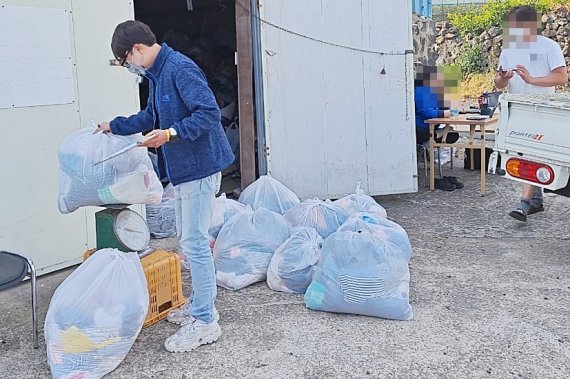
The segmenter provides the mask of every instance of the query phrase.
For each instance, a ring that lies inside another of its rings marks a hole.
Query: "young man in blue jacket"
[[[118,25],[113,34],[111,46],[113,53],[123,67],[134,73],[148,78],[150,87],[147,107],[131,117],[118,117],[108,123],[102,123],[98,128],[104,132],[125,135],[143,132],[156,136],[143,145],[158,149],[160,178],[166,177],[174,186],[176,197],[176,215],[177,233],[181,250],[187,255],[191,270],[192,288],[189,306],[170,312],[168,320],[183,326],[164,342],[165,348],[171,352],[191,351],[201,345],[214,342],[221,336],[221,330],[218,321],[219,317],[214,305],[217,293],[214,263],[209,245],[208,228],[212,217],[215,197],[220,188],[221,172],[235,160],[221,124],[221,115],[213,94],[202,71],[192,60],[173,50],[165,44],[157,45],[155,36],[147,25],[138,21],[127,21]]]

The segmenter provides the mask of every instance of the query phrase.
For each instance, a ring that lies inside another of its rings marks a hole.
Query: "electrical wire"
[[[357,52],[377,55],[384,56],[404,56],[409,54],[413,54],[413,50],[383,52],[371,50],[348,46],[326,41],[316,38],[299,33],[276,24],[261,18],[261,17],[251,12],[250,8],[243,5],[241,1],[235,0],[236,4],[252,17],[258,20],[262,23],[269,26],[295,36],[312,41],[318,43],[334,47],[348,50]]]

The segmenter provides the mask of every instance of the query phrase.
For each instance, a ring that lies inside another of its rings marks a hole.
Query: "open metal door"
[[[135,76],[120,67],[110,66],[112,55],[110,47],[112,33],[117,24],[134,16],[132,2],[128,0],[6,0],[2,2],[3,15],[3,39],[0,45],[0,65],[3,75],[12,70],[12,77],[1,79],[4,84],[0,96],[2,100],[13,98],[19,100],[12,105],[0,107],[0,124],[4,126],[6,141],[0,151],[0,170],[2,174],[0,194],[0,249],[17,252],[33,259],[36,267],[42,274],[78,263],[85,249],[95,246],[94,207],[82,208],[68,215],[60,215],[57,204],[59,172],[58,154],[59,146],[66,135],[88,125],[88,120],[105,121],[118,114],[129,115],[139,110],[138,89]],[[55,93],[41,90],[50,86],[56,87]],[[14,37],[6,37],[11,31]]]
[[[364,190],[373,195],[409,192],[417,191],[417,172],[414,128],[411,17],[410,3],[399,0],[362,0],[357,3],[343,0],[319,1],[291,0],[283,1],[259,0],[260,15],[266,150],[268,172],[293,190],[302,198],[336,198],[354,191],[356,182],[360,181]]]

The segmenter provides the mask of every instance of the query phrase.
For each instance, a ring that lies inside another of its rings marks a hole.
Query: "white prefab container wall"
[[[268,171],[302,197],[335,198],[354,191],[356,182],[360,181],[364,190],[373,195],[417,191],[417,179],[414,134],[411,2],[396,0],[362,0],[357,3],[344,0],[317,1],[295,0],[259,0],[261,35],[263,106],[265,126],[258,137],[264,140]],[[85,249],[95,246],[94,207],[82,208],[68,215],[60,215],[57,206],[59,170],[58,149],[65,136],[88,125],[89,120],[106,121],[117,115],[128,115],[139,111],[137,78],[124,69],[111,65],[110,39],[117,23],[134,18],[132,0],[3,0],[0,14],[3,29],[9,24],[9,32],[0,33],[0,46],[12,50],[0,52],[0,123],[3,128],[3,146],[0,153],[1,180],[0,205],[0,250],[13,251],[31,257],[42,274],[78,263]]]
[[[268,171],[303,198],[335,198],[354,191],[355,183],[360,181],[364,190],[373,195],[409,192],[417,191],[417,176],[413,100],[413,68],[410,2],[398,0],[364,0],[356,2],[341,0],[323,1],[289,0],[285,1],[261,0],[260,14],[267,163]]]
[[[1,182],[0,199],[0,249],[23,254],[33,259],[41,275],[79,262],[84,251],[95,245],[94,222],[94,207],[80,209],[69,215],[60,215],[57,205],[59,170],[58,149],[65,136],[87,125],[89,120],[104,121],[118,114],[129,115],[139,110],[138,89],[135,77],[122,68],[109,65],[112,55],[110,44],[113,28],[120,22],[134,17],[132,3],[127,0],[3,0],[1,4],[0,17],[3,21],[0,36],[0,75],[2,86],[0,93],[0,122],[3,132],[3,145],[0,151]]]

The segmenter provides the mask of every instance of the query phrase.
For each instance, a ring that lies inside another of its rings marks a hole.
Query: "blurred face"
[[[461,74],[458,66],[440,66],[434,67],[426,66],[422,66],[417,68],[417,80],[420,80],[425,87],[429,86],[432,93],[436,94],[440,103],[440,106],[450,107],[452,101],[459,100],[460,94],[459,87]]]
[[[508,42],[508,46],[520,48],[528,48],[531,42],[536,41],[539,29],[539,25],[537,21],[517,21],[510,19],[504,27],[504,34],[503,39]]]

